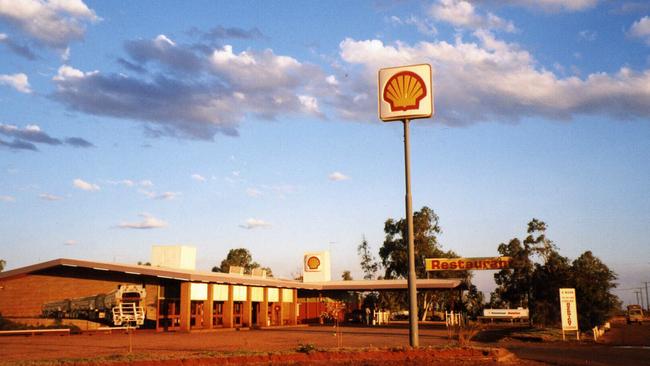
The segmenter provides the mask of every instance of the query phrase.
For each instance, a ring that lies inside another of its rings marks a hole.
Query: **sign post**
[[[433,95],[431,66],[427,64],[380,69],[378,75],[378,108],[379,116],[382,121],[389,121],[402,120],[404,129],[405,183],[406,187],[405,206],[407,225],[408,257],[409,338],[411,347],[419,347],[416,279],[414,247],[413,220],[410,174],[410,156],[409,125],[410,119],[421,118],[430,118],[433,114]]]
[[[576,301],[575,288],[560,288],[559,290],[562,326],[562,332],[563,340],[565,340],[565,331],[575,331],[576,333],[577,340],[580,339]]]

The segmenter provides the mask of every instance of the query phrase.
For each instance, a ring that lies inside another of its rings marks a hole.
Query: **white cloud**
[[[206,180],[206,178],[199,174],[192,174],[191,177],[194,180],[200,182],[205,182]]]
[[[250,230],[253,229],[262,228],[266,228],[271,227],[271,224],[263,220],[252,218],[250,218],[246,220],[245,224],[239,225],[242,228]]]
[[[57,75],[52,78],[52,80],[61,82],[68,81],[76,79],[82,79],[89,76],[96,75],[99,73],[97,70],[90,72],[84,72],[73,67],[66,65],[61,65],[57,71]]]
[[[411,16],[405,18],[401,18],[397,16],[392,16],[387,20],[394,25],[407,25],[414,26],[420,33],[425,35],[432,36],[437,34],[437,30],[436,28],[429,19],[423,19],[413,15],[409,15]]]
[[[138,187],[149,188],[153,187],[153,184],[151,180],[141,180],[139,181],[131,179],[123,179],[119,180],[109,180],[103,181],[106,183],[111,185],[129,187]]]
[[[91,22],[99,20],[94,11],[89,8],[80,0],[0,0],[0,16],[9,20],[29,36],[50,47],[64,49],[70,41],[81,39],[85,33],[84,22]]]
[[[305,112],[312,114],[317,115],[321,114],[321,111],[319,109],[318,101],[315,97],[306,95],[298,95],[298,98]]]
[[[159,47],[162,48],[169,46],[175,46],[176,44],[164,34],[162,34],[157,36],[154,40],[154,44]]]
[[[11,143],[0,140],[0,146],[5,145],[13,149],[24,149],[36,151],[37,149],[35,144],[60,145],[64,143],[62,140],[50,136],[39,128],[37,125],[28,125],[23,128],[13,125],[0,123],[0,135],[4,135],[15,139]],[[93,145],[82,139],[78,138],[72,138],[77,143],[82,142]],[[67,138],[65,143],[69,143]]]
[[[12,196],[6,195],[0,195],[0,202],[14,202],[15,200],[16,199]]]
[[[262,191],[259,190],[255,188],[247,188],[246,190],[246,194],[250,197],[258,197],[262,195],[263,194]]]
[[[18,91],[22,93],[32,93],[32,91],[28,80],[28,76],[23,73],[16,73],[18,74],[6,75],[7,74],[0,75],[0,85],[6,85],[12,87]]]
[[[328,176],[328,179],[332,181],[342,181],[350,179],[349,176],[337,171],[335,171]]]
[[[578,115],[592,114],[605,115],[618,119],[650,118],[650,70],[637,72],[628,68],[622,68],[616,73],[594,73],[582,78],[576,76],[560,77],[548,70],[540,68],[532,55],[517,45],[499,40],[488,31],[476,31],[473,35],[474,42],[459,38],[452,44],[443,41],[435,42],[422,42],[412,45],[403,43],[385,44],[379,40],[358,41],[346,38],[340,45],[340,53],[342,60],[360,68],[361,77],[341,86],[343,96],[337,105],[340,114],[346,118],[361,119],[375,118],[376,103],[373,97],[350,104],[352,97],[363,91],[370,96],[376,93],[376,70],[383,67],[398,64],[431,63],[434,69],[436,120],[451,125],[463,125],[483,121],[496,121],[513,122],[532,116],[562,120],[568,120]]]
[[[326,78],[326,82],[331,85],[335,86],[339,84],[338,80],[337,80],[336,76],[332,75],[328,75]]]
[[[98,185],[91,183],[85,181],[81,179],[75,179],[73,182],[73,186],[76,188],[86,191],[98,191],[101,189]]]
[[[166,222],[156,218],[151,215],[147,213],[143,213],[138,215],[144,219],[139,222],[122,222],[116,227],[126,229],[150,229],[161,228],[167,226]]]
[[[128,187],[132,187],[135,185],[134,181],[128,179],[124,179],[122,180],[116,180],[118,181],[110,180],[106,181],[106,183],[113,185],[122,185]]]
[[[47,201],[59,201],[65,199],[61,196],[59,196],[51,194],[44,193],[39,195],[40,198]]]
[[[156,195],[154,198],[154,199],[165,200],[173,200],[180,196],[182,194],[179,192],[175,192],[167,191]]]
[[[504,30],[508,32],[514,32],[516,29],[512,22],[503,19],[490,12],[484,15],[478,14],[473,4],[468,1],[460,0],[440,0],[437,4],[432,5],[430,12],[433,17],[438,20],[447,22],[455,26],[473,29],[497,29]]]
[[[595,41],[597,37],[597,33],[596,31],[588,30],[583,30],[579,32],[579,38],[584,40],[587,41],[591,42]]]
[[[170,191],[159,193],[142,190],[141,193],[152,199],[159,200],[173,200],[180,196],[182,194],[179,192],[172,192]]]
[[[650,45],[650,16],[645,16],[638,20],[639,21],[634,22],[629,31],[629,34],[635,37],[645,39],[646,44]]]
[[[71,54],[70,47],[66,47],[66,48],[61,54],[61,61],[65,63],[66,63],[69,61]]]
[[[143,121],[148,134],[155,137],[166,136],[195,139],[212,140],[216,132],[237,137],[239,123],[249,115],[266,120],[275,120],[278,116],[293,115],[322,116],[318,101],[322,95],[335,93],[335,86],[328,82],[326,75],[319,66],[301,62],[290,56],[276,54],[270,49],[259,51],[248,49],[237,53],[230,44],[214,49],[207,53],[189,45],[177,44],[166,36],[161,35],[151,40],[126,41],[125,48],[129,59],[120,58],[121,65],[137,74],[85,72],[68,65],[62,65],[53,80],[57,88],[54,98],[72,109],[86,113]]]
[[[508,0],[509,3],[516,5],[541,8],[547,11],[581,11],[595,6],[599,0]]]

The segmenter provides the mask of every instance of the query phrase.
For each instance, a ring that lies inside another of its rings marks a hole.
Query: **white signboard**
[[[434,111],[433,105],[432,73],[430,64],[422,64],[408,66],[387,68],[379,70],[378,81],[378,109],[380,119],[386,121],[421,118],[427,118],[432,116]]]
[[[488,317],[492,317],[499,318],[497,317],[510,318],[529,318],[529,309],[517,308],[519,309],[483,309],[483,316]]]
[[[575,288],[560,288],[559,291],[561,312],[562,326],[562,331],[578,331],[578,317],[576,303]]]

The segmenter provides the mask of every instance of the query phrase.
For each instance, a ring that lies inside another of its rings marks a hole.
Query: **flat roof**
[[[4,272],[0,272],[0,280],[58,267],[76,267],[100,271],[116,272],[125,274],[145,276],[182,281],[270,287],[291,288],[307,290],[340,290],[357,291],[396,290],[407,289],[407,283],[406,279],[386,280],[356,280],[348,281],[304,282],[296,280],[227,273],[200,271],[149,266],[99,262],[74,259],[59,258],[53,260],[11,270]],[[421,289],[453,289],[461,286],[462,280],[457,278],[449,279],[417,279],[416,286]]]

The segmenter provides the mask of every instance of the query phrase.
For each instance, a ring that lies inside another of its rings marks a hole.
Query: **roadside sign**
[[[378,80],[378,112],[381,120],[387,121],[422,118],[429,118],[434,114],[433,101],[432,74],[430,64],[414,65],[379,69]]]
[[[576,331],[579,337],[578,317],[576,303],[576,297],[574,288],[559,288],[560,305],[563,337],[564,339],[564,331]]]
[[[508,269],[512,267],[512,262],[511,257],[483,257],[479,258],[425,258],[425,270],[430,271],[465,270],[495,270]]]

